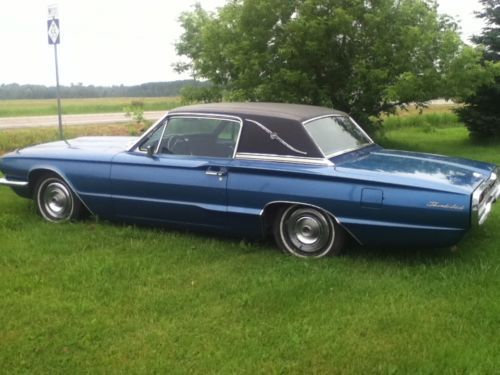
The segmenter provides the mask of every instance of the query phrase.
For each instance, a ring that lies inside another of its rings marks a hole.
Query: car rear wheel
[[[345,239],[345,233],[329,214],[321,210],[312,207],[297,205],[285,207],[278,211],[273,228],[274,236],[277,243],[281,250],[288,254],[305,258],[318,258],[329,255],[337,255],[341,252]]]
[[[45,220],[56,223],[65,222],[77,218],[81,211],[81,203],[66,182],[58,176],[51,174],[47,174],[38,179],[34,192],[34,196],[38,212]]]

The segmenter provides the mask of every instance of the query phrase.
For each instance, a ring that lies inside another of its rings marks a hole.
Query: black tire
[[[66,222],[78,218],[82,210],[82,205],[80,201],[65,181],[55,174],[45,174],[38,179],[34,191],[34,198],[37,208],[38,213],[46,220],[50,222],[57,223]]]
[[[345,232],[333,219],[329,214],[319,209],[313,207],[298,205],[290,205],[282,208],[278,211],[274,221],[273,230],[274,237],[278,246],[283,252],[287,254],[305,258],[318,258],[326,256],[335,256],[340,254],[345,242]]]

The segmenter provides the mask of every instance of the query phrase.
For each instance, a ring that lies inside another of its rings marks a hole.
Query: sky
[[[172,64],[179,60],[174,47],[182,32],[178,19],[182,12],[191,10],[196,0],[54,0],[58,6],[61,32],[61,43],[58,47],[59,75],[61,85],[79,84],[90,85],[133,85],[148,82],[168,81],[189,78],[188,74],[180,75],[172,69]],[[48,6],[55,3],[49,0],[0,0],[0,85],[9,83],[55,85],[54,48],[48,45],[47,30]],[[482,23],[472,13],[480,8],[478,0],[439,0],[439,11],[455,17],[460,23],[464,40],[481,31]],[[224,4],[226,0],[198,0],[204,9],[215,10]]]

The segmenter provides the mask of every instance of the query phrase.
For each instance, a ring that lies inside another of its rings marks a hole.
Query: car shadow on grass
[[[351,245],[344,251],[343,256],[353,261],[373,261],[391,263],[395,262],[407,265],[416,265],[452,262],[460,258],[459,247],[435,248],[407,248],[375,247],[365,247],[357,245]]]
[[[288,256],[279,250],[271,235],[261,239],[252,239],[224,234],[184,229],[177,226],[159,226],[144,224],[133,224],[101,220],[97,220],[102,224],[125,229],[129,227],[131,231],[135,230],[156,232],[160,235],[180,239],[180,244],[187,249],[196,250],[202,252],[209,248],[212,257],[216,248],[221,257],[256,254],[267,257],[287,257],[294,260],[293,256]],[[433,264],[453,261],[461,257],[460,252],[461,248],[460,243],[456,246],[444,248],[408,248],[366,247],[351,241],[346,246],[345,250],[341,253],[340,258],[349,259],[353,261],[380,261],[390,263],[395,262],[407,264]],[[335,261],[336,257],[325,257],[314,261]]]

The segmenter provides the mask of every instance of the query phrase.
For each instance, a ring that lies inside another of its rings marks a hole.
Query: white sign
[[[60,36],[59,21],[58,19],[53,19],[48,21],[48,38],[49,44],[53,45],[55,44],[59,44],[60,40]]]
[[[58,18],[58,8],[57,4],[53,4],[48,6],[48,18],[50,19],[54,19]]]

